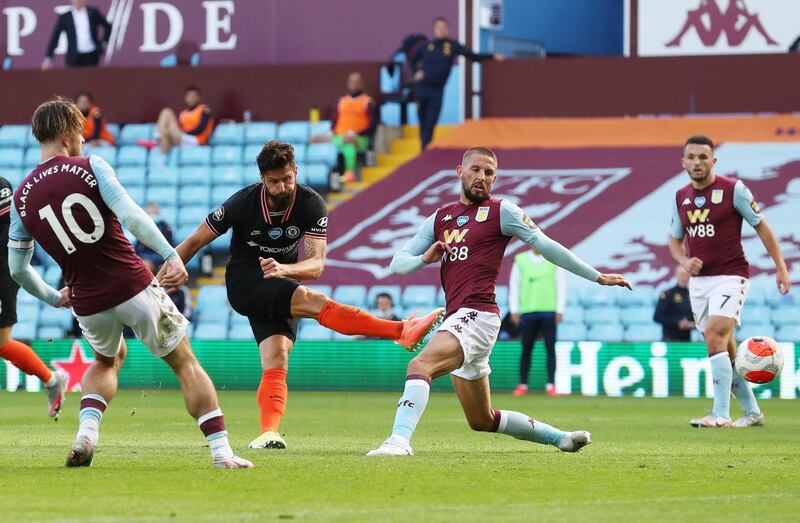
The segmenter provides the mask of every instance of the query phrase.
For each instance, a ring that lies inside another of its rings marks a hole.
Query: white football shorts
[[[124,326],[128,325],[154,356],[161,358],[172,352],[184,337],[189,322],[177,309],[167,294],[154,279],[149,286],[132,298],[110,309],[87,316],[76,315],[84,337],[95,351],[107,357],[113,357],[119,352]]]
[[[689,291],[692,311],[695,319],[695,325],[700,332],[704,332],[709,316],[720,316],[734,319],[739,327],[741,323],[741,312],[749,291],[750,280],[741,276],[723,275],[709,276],[691,277],[689,283]]]
[[[443,322],[439,329],[451,333],[458,339],[464,354],[464,361],[461,367],[450,374],[468,380],[478,380],[490,374],[489,358],[499,333],[501,322],[498,314],[466,308],[460,308]]]

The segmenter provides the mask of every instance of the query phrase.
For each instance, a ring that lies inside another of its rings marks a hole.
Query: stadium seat
[[[220,340],[228,338],[228,326],[224,323],[215,323],[201,322],[194,327],[193,338],[198,339]]]
[[[366,287],[362,285],[340,285],[333,291],[332,300],[359,307],[363,307],[367,305],[366,300]]]
[[[62,287],[59,285],[62,275],[61,268],[57,265],[51,265],[46,268],[45,272],[43,277],[45,282],[52,287],[58,289]]]
[[[144,167],[147,163],[147,150],[141,147],[133,145],[127,145],[119,148],[116,161],[116,165],[120,167],[125,166],[135,166]]]
[[[19,322],[14,327],[14,335],[17,336],[17,328],[24,323],[30,324],[35,327],[37,326],[40,314],[40,303],[29,303],[27,304],[19,304],[17,307],[17,315]]]
[[[249,329],[249,320],[248,318],[237,313],[231,309],[229,316],[229,324],[232,326],[236,325],[237,326],[243,326]]]
[[[190,185],[179,187],[178,200],[179,205],[185,205],[192,204],[208,206],[210,201],[210,187],[207,185]]]
[[[507,285],[496,285],[495,289],[495,293],[496,301],[498,305],[501,309],[508,309],[509,297],[509,289]]]
[[[120,125],[115,123],[107,123],[106,127],[109,133],[114,137],[115,141],[118,141],[120,132]]]
[[[160,207],[160,212],[159,219],[160,219],[171,225],[177,224],[178,208],[173,205],[166,205]]]
[[[650,286],[637,286],[634,291],[617,292],[617,304],[623,307],[648,306],[652,306],[655,304],[657,296],[655,289]],[[607,293],[611,289],[606,289]]]
[[[765,323],[759,324],[753,323],[751,324],[743,324],[736,332],[736,340],[740,342],[747,338],[755,336],[765,336],[774,337],[774,326],[770,323]]]
[[[23,290],[19,290],[17,295],[18,303],[19,305],[28,304],[33,304],[38,307],[41,303],[38,299]],[[40,257],[42,251],[39,247],[35,247],[35,252]]]
[[[296,163],[306,163],[307,153],[308,146],[304,144],[292,144],[294,149],[295,159]]]
[[[0,148],[0,168],[23,168],[24,150],[21,148],[3,147],[5,148]]]
[[[146,194],[146,201],[157,203],[161,205],[174,205],[177,203],[178,195],[178,191],[177,187],[167,186],[148,186]]]
[[[145,187],[135,186],[127,187],[126,190],[131,199],[139,205],[144,206],[148,201],[153,201],[145,198],[146,193],[145,191]],[[157,202],[160,203],[169,203],[174,202],[174,200],[170,200],[166,202]]]
[[[119,135],[119,145],[123,146],[128,145],[135,145],[137,140],[151,140],[156,125],[149,123],[144,124],[128,124],[123,126]]]
[[[104,159],[107,163],[113,167],[116,165],[117,153],[117,149],[112,146],[86,146],[83,151],[83,156],[97,155]]]
[[[196,226],[204,221],[210,211],[208,207],[203,205],[183,205],[177,215],[177,222],[173,222],[179,226],[190,225]]]
[[[23,159],[23,166],[26,170],[30,171],[41,162],[41,151],[39,147],[30,147],[25,151]]]
[[[212,165],[234,164],[238,164],[242,162],[243,148],[237,145],[217,145],[212,147],[211,161]]]
[[[147,182],[149,186],[164,186],[177,187],[179,180],[179,171],[177,167],[173,166],[154,166],[150,165],[148,172]]]
[[[336,146],[331,143],[311,143],[306,150],[305,161],[311,163],[320,163],[332,168],[336,167],[338,160],[338,152]]]
[[[591,326],[586,335],[586,339],[591,341],[612,342],[622,341],[624,337],[624,332],[622,326],[617,323],[599,323]]]
[[[747,301],[742,312],[741,319],[743,324],[752,324],[770,323],[772,315],[772,310],[768,307],[764,305],[752,305]],[[796,321],[800,324],[800,318]]]
[[[240,145],[244,143],[245,137],[245,128],[243,124],[232,122],[227,123],[223,123],[216,126],[211,137],[210,144],[214,146],[219,145]]]
[[[278,134],[278,125],[274,122],[252,122],[252,123],[245,125],[245,143],[256,145],[260,148],[268,141],[276,139]],[[255,161],[255,156],[253,156],[251,160]]]
[[[224,165],[219,165],[212,168],[210,176],[211,182],[214,185],[234,184],[242,186],[243,182],[243,169],[241,165],[235,164],[228,164]],[[258,179],[256,178],[253,182],[254,182]]]
[[[331,298],[333,291],[331,285],[323,285],[314,284],[310,285],[306,285],[310,288]]]
[[[615,289],[596,285],[597,286],[588,287],[584,290],[582,298],[582,304],[587,307],[612,306],[616,304],[616,296]]]
[[[584,323],[584,310],[581,306],[567,306],[564,312],[564,316],[563,321],[573,323]],[[559,325],[559,330],[561,327]]]
[[[227,297],[227,293],[225,285],[206,285],[201,286],[197,297],[197,303],[195,311],[203,321],[212,321],[216,318],[220,318],[218,311],[228,308],[229,304]],[[214,313],[213,317],[204,317],[210,313]],[[227,312],[223,317],[227,319]],[[221,318],[219,322],[223,321]]]
[[[330,172],[328,168],[321,164],[304,164],[302,172],[305,179],[302,183],[304,183],[312,187],[327,191],[329,184],[329,178]],[[298,168],[298,173],[300,173],[300,168]]]
[[[206,146],[189,146],[180,148],[178,158],[178,166],[207,166],[211,164],[211,148]]]
[[[173,231],[173,239],[175,244],[179,243],[186,239],[188,236],[192,234],[197,227],[197,224],[187,224],[179,227],[175,227]],[[200,256],[196,256],[191,260],[198,263],[197,267],[199,267]],[[217,241],[215,239],[212,243]]]
[[[13,189],[17,188],[28,173],[29,172],[23,169],[17,169],[9,168],[7,169],[3,169],[1,175],[6,178],[11,185]]]
[[[146,171],[144,167],[123,166],[115,170],[118,181],[125,187],[138,186],[144,186],[147,184]]]
[[[650,324],[634,324],[627,327],[624,333],[624,341],[631,342],[649,342],[661,340],[662,336],[661,326],[652,323]]]
[[[65,329],[57,326],[39,326],[37,338],[45,340],[55,340],[63,338],[65,333]]]
[[[64,330],[71,328],[73,316],[68,309],[61,308],[57,309],[49,306],[42,309],[41,310],[39,318],[39,327],[57,327],[63,331]]]
[[[37,338],[37,326],[34,320],[26,320],[25,321],[18,323],[14,326],[13,333],[15,339],[29,341],[33,340]]]
[[[27,143],[28,135],[31,135],[31,125],[5,125],[0,128],[0,147],[24,148]]]
[[[242,163],[245,169],[257,169],[257,158],[261,151],[264,145],[254,144],[249,144],[245,146],[242,158]]]
[[[196,166],[182,166],[178,168],[178,181],[179,185],[211,185],[211,181],[209,169],[208,167]]]
[[[567,299],[566,304],[572,306],[582,306],[583,287],[573,287],[571,286],[567,288]]]
[[[436,299],[436,287],[432,285],[410,285],[405,287],[402,295],[401,304],[404,308],[417,307],[423,307],[425,308],[432,307]]]
[[[278,128],[278,140],[294,144],[303,144],[307,143],[309,138],[310,126],[308,121],[289,121],[281,124]]]
[[[767,296],[766,298],[767,304],[774,308],[776,307],[790,305],[800,305],[800,299],[797,298],[796,293],[791,293],[784,295],[780,294],[775,287],[773,287],[767,290]]]
[[[800,306],[796,305],[791,305],[787,306],[781,306],[772,310],[771,315],[771,322],[777,326],[786,325],[800,325]],[[748,308],[746,307],[743,314],[743,318],[748,318],[749,316]],[[769,321],[768,319],[763,322]]]
[[[753,305],[765,305],[767,302],[767,290],[763,284],[764,283],[752,281],[747,297],[746,306]]]
[[[620,310],[614,307],[593,307],[585,310],[584,318],[586,323],[590,325],[599,324],[615,324],[620,322]]]
[[[586,329],[583,323],[575,322],[566,322],[558,325],[558,339],[565,341],[582,341],[586,340]]]
[[[310,136],[314,136],[329,135],[332,133],[332,121],[328,120],[321,120],[316,122],[310,123]]]
[[[436,300],[434,305],[437,307],[442,307],[446,306],[446,296],[443,286],[442,288],[438,288],[436,296]]]
[[[792,324],[790,325],[783,325],[778,327],[775,335],[775,339],[781,342],[789,342],[800,343],[800,324]],[[15,328],[15,334],[17,333]]]
[[[627,326],[639,324],[649,324],[653,323],[654,308],[651,306],[641,306],[639,307],[628,307],[621,310],[620,315],[621,324],[622,323]]]
[[[173,167],[177,166],[178,150],[177,148],[173,148],[168,155],[164,155],[159,148],[152,148],[148,155],[148,164],[151,168],[156,167]]]
[[[253,334],[248,324],[241,325],[237,324],[238,325],[231,325],[228,330],[228,339],[233,340],[253,340]]]
[[[401,287],[397,285],[377,285],[371,287],[367,293],[366,302],[370,309],[374,307],[376,296],[382,293],[386,293],[390,295],[396,308],[400,306],[401,302]]]
[[[243,188],[240,184],[223,184],[221,185],[214,185],[211,190],[212,203],[221,203],[237,192]]]
[[[308,324],[304,324],[298,334],[298,339],[305,341],[328,341],[332,339],[333,332],[325,327],[316,323],[312,323]]]

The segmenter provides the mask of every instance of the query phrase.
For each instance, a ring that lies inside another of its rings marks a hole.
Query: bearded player
[[[369,452],[368,456],[397,456],[414,455],[409,442],[427,404],[432,380],[449,373],[456,393],[470,427],[476,431],[499,432],[516,438],[556,447],[565,452],[576,452],[591,442],[590,433],[585,431],[565,432],[519,412],[494,409],[491,403],[488,360],[498,335],[501,323],[494,293],[499,270],[507,244],[514,236],[534,248],[551,262],[577,275],[601,285],[631,287],[622,275],[602,274],[579,259],[567,249],[549,238],[513,203],[491,197],[491,188],[496,178],[497,160],[493,151],[481,146],[466,151],[456,172],[461,184],[460,200],[440,208],[428,217],[414,237],[393,257],[391,268],[395,273],[410,274],[430,264],[441,262],[441,279],[447,302],[446,319],[430,342],[408,366],[404,393],[398,404],[392,434],[380,447]]]
[[[689,294],[696,327],[704,334],[713,380],[714,402],[711,414],[689,421],[693,427],[734,427],[741,428],[764,425],[764,417],[748,384],[733,367],[736,350],[734,330],[740,323],[741,311],[749,290],[749,265],[742,248],[741,233],[743,220],[753,227],[775,264],[777,289],[782,295],[789,292],[791,281],[776,237],[748,188],[739,180],[717,175],[712,171],[716,160],[712,139],[697,134],[686,140],[681,163],[692,181],[677,191],[672,207],[671,237],[669,241],[670,252],[674,259],[690,273]],[[745,415],[733,422],[730,417],[730,397],[731,391],[740,403]]]
[[[287,443],[278,431],[284,414],[288,393],[286,382],[289,356],[297,335],[297,318],[313,318],[324,326],[342,334],[359,335],[394,340],[411,352],[417,350],[422,340],[441,320],[443,309],[436,309],[422,317],[399,321],[384,320],[358,308],[338,303],[299,282],[318,279],[323,271],[326,253],[327,209],[324,199],[311,188],[297,183],[297,168],[293,147],[287,143],[269,141],[256,158],[261,180],[237,192],[210,214],[188,238],[177,247],[178,254],[186,263],[204,246],[232,228],[230,255],[225,274],[228,299],[234,311],[248,318],[260,351],[262,378],[257,394],[260,411],[260,435],[250,443],[250,448],[284,449]],[[301,240],[304,247],[305,259],[298,261]]]

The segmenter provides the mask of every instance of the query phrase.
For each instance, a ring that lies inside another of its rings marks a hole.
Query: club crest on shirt
[[[479,207],[477,212],[476,215],[475,220],[478,222],[483,222],[487,220],[488,218],[489,211],[490,207],[488,206],[484,206],[486,207]]]
[[[722,202],[723,200],[723,190],[719,189],[721,190],[713,190],[711,196],[711,203],[714,204],[718,204]]]
[[[223,219],[224,215],[224,206],[219,206],[213,213],[213,217],[216,221],[220,221]]]
[[[294,226],[289,226],[286,231],[286,234],[288,238],[292,238],[292,239],[296,238],[300,235],[300,231],[298,227]]]
[[[270,228],[267,232],[268,236],[274,240],[278,239],[283,233],[282,229],[278,227],[272,227],[274,228]]]
[[[459,216],[456,220],[457,225],[460,227],[467,223],[469,221],[469,217],[467,216],[461,215],[463,216]]]
[[[758,214],[761,213],[760,207],[759,206],[755,200],[752,200],[750,204],[751,209],[756,213]]]
[[[703,196],[698,196],[694,198],[694,202],[697,207],[702,207],[706,202],[706,198]]]

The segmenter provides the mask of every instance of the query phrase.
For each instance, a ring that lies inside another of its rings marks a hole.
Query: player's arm
[[[737,181],[734,190],[734,206],[736,210],[755,230],[767,251],[774,261],[776,269],[776,284],[780,293],[785,294],[789,292],[791,285],[791,281],[785,261],[783,257],[779,243],[773,230],[762,214],[760,209],[751,192],[741,181]]]
[[[327,242],[325,238],[314,237],[309,235],[304,236],[305,255],[305,259],[296,263],[290,264],[280,264],[272,258],[260,258],[259,260],[265,278],[276,277],[285,277],[300,280],[315,280],[319,278],[323,272],[327,248]]]
[[[426,219],[413,237],[405,243],[401,249],[394,255],[390,264],[390,271],[399,274],[408,274],[415,273],[426,265],[440,261],[446,252],[451,252],[451,248],[445,242],[435,241],[434,226],[436,211]]]
[[[32,238],[24,227],[16,210],[15,206],[11,205],[11,221],[9,231],[8,258],[9,271],[13,279],[27,292],[37,298],[55,307],[69,306],[69,300],[66,288],[59,291],[48,285],[34,269],[29,265],[33,255],[34,243]]]
[[[683,226],[678,213],[677,201],[673,201],[672,205],[671,230],[668,246],[670,254],[676,262],[685,268],[690,275],[696,276],[701,270],[703,263],[699,258],[687,256],[685,251]]]
[[[568,249],[546,236],[530,218],[524,215],[523,211],[516,205],[506,200],[502,200],[500,209],[501,221],[501,231],[504,235],[516,237],[525,243],[533,247],[546,259],[552,263],[572,273],[591,281],[608,286],[621,286],[632,289],[631,285],[622,275],[601,273],[583,261]]]

